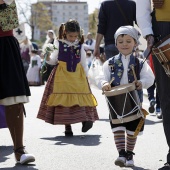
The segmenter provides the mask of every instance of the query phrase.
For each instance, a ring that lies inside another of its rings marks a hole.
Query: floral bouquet
[[[46,62],[47,57],[55,50],[59,50],[58,49],[55,45],[48,43],[50,44],[47,44],[44,51],[45,51],[44,55],[44,59],[42,64],[40,73],[43,74],[47,71]]]

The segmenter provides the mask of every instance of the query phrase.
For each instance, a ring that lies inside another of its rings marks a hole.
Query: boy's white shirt
[[[148,88],[152,85],[153,85],[155,78],[155,77],[150,67],[147,63],[146,61],[143,65],[142,69],[140,73],[140,80],[142,83],[142,88],[148,89],[146,88]],[[97,78],[99,83],[98,85],[100,89],[101,89],[104,83],[109,82],[110,82],[111,78],[111,72],[110,68],[108,64],[108,59],[103,65],[102,71],[98,77]],[[128,67],[130,59],[130,58],[131,53],[130,55],[126,56],[126,58],[123,54],[121,59],[123,64],[124,70],[120,83],[120,85],[126,84],[130,83],[128,81],[128,74],[127,76]],[[140,58],[139,60],[141,60]]]
[[[50,56],[50,60],[46,61],[48,64],[52,65],[56,65],[58,61],[59,46],[59,42],[60,41],[56,40],[55,39],[54,44],[58,50],[54,50],[52,54]],[[88,73],[88,67],[86,61],[86,53],[84,49],[84,45],[82,43],[80,54],[81,52],[80,56],[81,54],[81,58],[80,62],[84,69],[87,77]]]
[[[89,45],[85,43],[84,44],[85,50],[94,50],[96,42],[97,41],[93,39],[93,41],[91,45]]]

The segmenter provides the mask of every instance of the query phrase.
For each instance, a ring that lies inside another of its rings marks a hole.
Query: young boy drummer
[[[141,92],[142,88],[146,88],[146,89],[152,85],[154,81],[154,75],[152,71],[147,62],[143,62],[143,60],[138,58],[133,55],[135,50],[139,44],[139,40],[140,34],[134,27],[130,26],[121,26],[116,32],[114,36],[115,38],[115,43],[119,51],[118,55],[114,56],[106,61],[103,66],[103,72],[100,76],[99,84],[103,91],[110,91],[112,87],[126,84],[134,82],[139,96],[140,101],[142,104],[143,97]],[[115,164],[119,166],[134,166],[133,153],[137,137],[133,136],[141,118],[136,119],[126,123],[114,124],[110,121],[111,126],[114,136],[115,144],[119,154],[118,158],[115,160]],[[132,64],[135,68],[134,72],[137,78],[135,81],[135,76],[133,75]],[[138,135],[142,134],[144,126],[142,126]]]

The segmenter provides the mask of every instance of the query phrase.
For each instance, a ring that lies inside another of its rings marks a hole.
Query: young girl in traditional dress
[[[41,57],[37,54],[38,52],[38,50],[35,50],[35,49],[31,51],[31,58],[29,66],[27,73],[27,78],[29,85],[31,85],[36,86],[41,84],[40,81],[40,73],[41,61]]]
[[[58,48],[48,58],[48,63],[56,64],[56,66],[53,70],[47,82],[37,117],[43,120],[48,123],[55,124],[61,124],[65,125],[65,136],[73,136],[71,124],[82,122],[82,132],[87,132],[92,126],[94,121],[98,119],[98,115],[96,110],[97,102],[95,98],[91,92],[87,79],[88,68],[86,62],[86,54],[83,46],[84,38],[78,22],[75,20],[70,20],[65,23],[60,25],[59,32],[59,39],[54,42],[54,45]]]
[[[100,83],[103,91],[110,91],[112,87],[131,83],[135,83],[136,88],[141,102],[142,102],[142,94],[141,92],[142,88],[146,88],[146,89],[152,85],[154,81],[154,75],[152,71],[146,61],[144,64],[142,60],[133,55],[134,50],[138,46],[139,42],[138,42],[140,34],[134,27],[130,26],[122,26],[116,31],[115,36],[115,43],[119,51],[119,54],[114,56],[106,61],[103,66],[103,76],[101,73],[100,79]],[[119,157],[115,160],[115,164],[119,166],[134,166],[133,153],[137,138],[134,134],[141,119],[141,117],[137,117],[136,119],[128,122],[121,122],[117,124],[110,121],[111,126],[114,137],[116,147],[119,153]],[[137,79],[136,81],[134,76],[132,66],[135,66],[135,71]],[[142,134],[144,126],[143,124],[138,135]],[[111,79],[113,80],[111,83]]]

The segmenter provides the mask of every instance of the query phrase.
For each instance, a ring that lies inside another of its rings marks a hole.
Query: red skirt
[[[62,125],[68,124],[72,124],[86,121],[90,121],[94,122],[94,121],[99,119],[97,112],[96,107],[87,107],[74,106],[70,107],[56,106],[47,106],[46,103],[49,96],[52,92],[53,90],[55,71],[56,73],[57,66],[56,66],[51,73],[51,74],[47,82],[45,89],[40,106],[38,113],[37,118],[44,120],[46,122],[54,125],[58,124]]]

